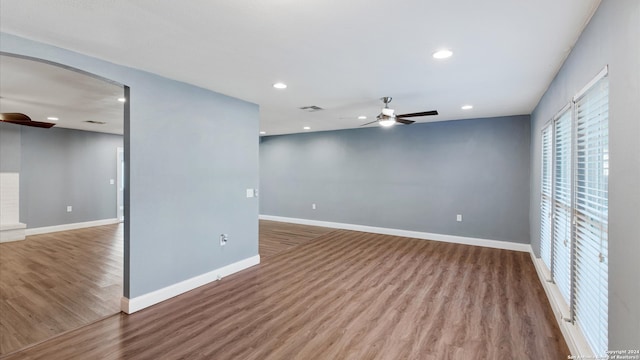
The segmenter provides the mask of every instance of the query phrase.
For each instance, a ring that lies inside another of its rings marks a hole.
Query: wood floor
[[[64,332],[75,329],[120,312],[120,300],[122,295],[123,243],[122,225],[117,224],[83,229],[30,236],[24,241],[20,241],[0,244],[0,354],[4,354],[47,339]]]
[[[364,359],[566,359],[569,352],[556,324],[528,253],[525,253],[341,230],[334,230],[264,257],[262,264],[131,315],[116,315],[9,356],[6,359]]]
[[[322,227],[294,224],[270,221],[260,220],[259,233],[259,253],[262,261],[269,257],[290,249],[294,247],[308,242],[320,236],[328,233],[335,230],[334,229]]]
[[[68,331],[76,329],[120,312],[120,299],[122,295],[123,226],[119,224],[32,236],[23,241],[0,244],[0,356],[45,340]],[[310,240],[332,230],[327,228],[271,222],[266,226],[260,226],[260,253],[263,259]]]

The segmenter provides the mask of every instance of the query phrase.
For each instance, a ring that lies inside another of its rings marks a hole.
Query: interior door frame
[[[124,216],[125,212],[124,203],[124,167],[125,162],[124,147],[118,147],[116,151],[116,198],[116,217],[119,222],[124,222]]]

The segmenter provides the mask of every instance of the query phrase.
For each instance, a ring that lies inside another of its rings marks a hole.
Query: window
[[[553,192],[553,259],[551,271],[553,279],[563,296],[566,303],[570,305],[571,285],[571,200],[572,196],[571,189],[571,156],[572,150],[571,141],[572,125],[571,112],[567,110],[558,117],[554,123],[554,161]]]
[[[574,271],[575,275],[575,299],[572,309],[576,320],[596,354],[606,354],[608,334],[607,330],[608,308],[608,153],[608,78],[603,77],[587,90],[584,94],[575,100],[576,126],[575,166],[576,174],[574,179],[575,189],[574,213],[575,219],[574,231],[575,251]]]
[[[540,204],[541,210],[541,231],[540,248],[541,258],[549,269],[551,269],[551,261],[552,257],[551,253],[552,239],[552,209],[551,205],[552,197],[552,174],[553,130],[551,125],[547,125],[542,132],[542,153],[541,162],[542,166],[541,193],[541,200]]]
[[[596,356],[606,355],[608,344],[608,185],[609,164],[608,143],[608,88],[607,67],[575,97],[571,104],[561,111],[542,132],[542,154],[540,254],[570,311],[566,318],[578,326]]]

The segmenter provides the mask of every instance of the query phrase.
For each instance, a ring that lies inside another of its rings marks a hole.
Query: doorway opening
[[[26,224],[25,238],[0,244],[0,357],[28,346],[120,312],[120,301],[123,295],[126,243],[128,239],[124,221],[127,204],[126,183],[128,178],[124,160],[128,150],[125,131],[129,117],[128,86],[70,67],[38,59],[0,52],[0,71],[4,80],[0,83],[0,105],[2,112],[24,114],[33,120],[54,123],[52,128],[41,128],[28,125],[0,122],[1,152],[0,172],[15,174],[19,179],[17,206],[20,223]],[[12,161],[4,161],[7,154]]]

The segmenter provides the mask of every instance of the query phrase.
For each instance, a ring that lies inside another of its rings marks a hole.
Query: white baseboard
[[[266,215],[259,215],[259,219],[274,221],[333,228],[381,234],[398,236],[438,241],[477,246],[510,250],[525,252],[530,252],[531,248],[530,244],[525,244],[494,240],[439,234],[386,228],[351,224],[340,223],[285,217]]]
[[[65,224],[53,226],[44,227],[36,228],[29,228],[25,230],[26,236],[28,236],[49,233],[55,232],[72,230],[84,228],[114,224],[119,223],[119,220],[115,218],[111,219],[107,219],[77,223]]]
[[[563,320],[569,317],[569,309],[562,296],[556,284],[552,282],[548,281],[549,277],[549,273],[542,259],[536,257],[532,250],[530,254],[537,273],[553,311],[555,318],[572,355],[577,358],[586,359],[596,359],[581,330],[577,325]]]
[[[16,223],[14,224],[4,224],[0,225],[0,243],[16,241],[25,240],[25,231],[26,225],[22,223]]]
[[[121,300],[121,310],[126,313],[130,314],[174,297],[204,285],[240,271],[256,265],[260,263],[260,255],[255,256],[239,261],[209,272],[183,281],[152,292],[131,299],[124,297]]]

